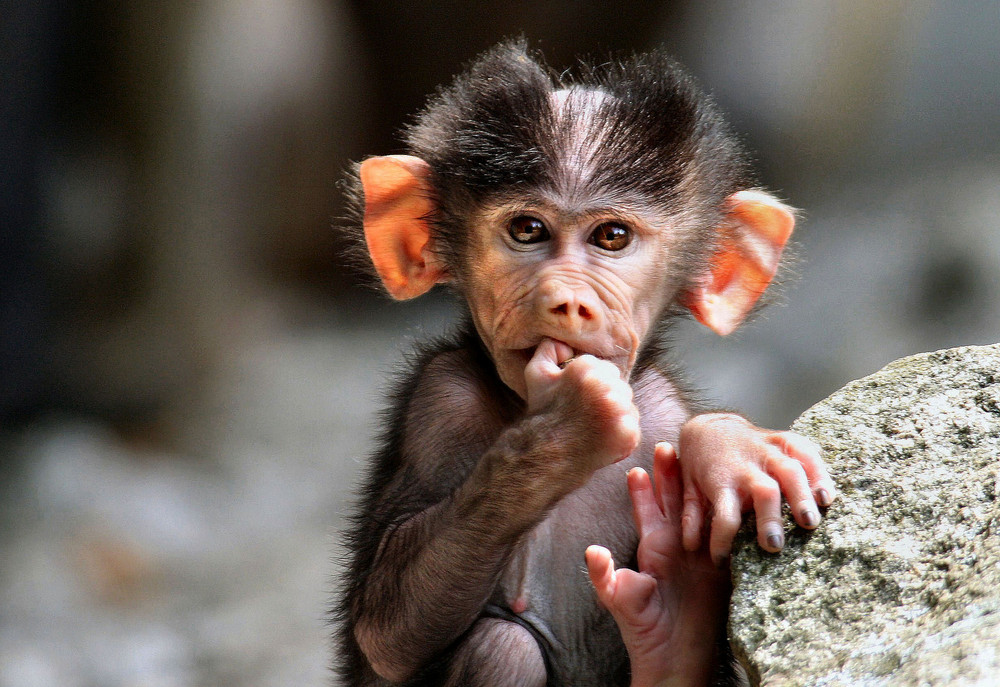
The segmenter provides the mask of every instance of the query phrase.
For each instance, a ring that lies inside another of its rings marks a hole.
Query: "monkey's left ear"
[[[394,155],[367,159],[360,165],[360,176],[363,188],[365,205],[363,225],[366,243],[375,268],[390,295],[397,299],[408,299],[421,295],[437,283],[447,279],[447,274],[438,256],[434,253],[430,219],[435,209],[428,164],[420,158],[406,155]]]
[[[769,285],[775,274],[785,245],[793,230],[795,218],[791,209],[763,191],[740,191],[727,198],[727,217],[725,225],[720,229],[721,235],[719,246],[711,261],[711,266],[706,282],[688,292],[685,303],[697,320],[720,335],[727,335],[737,328]]]

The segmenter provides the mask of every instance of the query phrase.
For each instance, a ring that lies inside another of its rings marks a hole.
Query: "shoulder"
[[[509,393],[498,380],[489,361],[480,350],[466,345],[440,351],[426,359],[418,372],[402,419],[404,435],[403,457],[425,462],[435,456],[450,456],[449,461],[482,453],[493,441],[505,423],[506,407],[504,400]]]
[[[502,428],[503,420],[496,415],[489,375],[475,343],[464,336],[454,336],[419,345],[401,364],[387,393],[388,402],[378,419],[377,447],[369,460],[359,487],[359,513],[366,513],[366,520],[357,522],[358,528],[385,527],[446,498],[468,475]]]
[[[407,359],[388,395],[391,403],[381,416],[381,446],[373,467],[385,479],[405,472],[406,479],[450,483],[454,474],[470,469],[516,412],[516,400],[511,398],[513,393],[499,381],[488,357],[472,335],[462,334],[419,346]]]

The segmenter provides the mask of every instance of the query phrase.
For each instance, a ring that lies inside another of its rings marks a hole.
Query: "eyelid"
[[[587,236],[587,243],[594,246],[599,249],[611,253],[620,253],[630,247],[636,239],[636,232],[630,224],[617,220],[604,220],[595,224]],[[618,248],[610,248],[600,245],[597,236],[599,230],[607,225],[609,225],[620,228],[624,232],[625,244]]]
[[[532,214],[526,213],[520,213],[509,219],[506,224],[506,236],[518,247],[524,247],[547,241],[551,238],[551,233],[548,225],[546,221]],[[521,232],[518,223],[537,223],[541,229],[540,235],[536,238],[525,241],[520,240],[514,235]]]

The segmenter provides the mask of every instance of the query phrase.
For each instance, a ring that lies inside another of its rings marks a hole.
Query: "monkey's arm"
[[[457,638],[473,623],[488,599],[517,539],[541,517],[554,494],[544,494],[536,487],[531,489],[517,465],[533,461],[556,448],[543,438],[550,433],[544,428],[545,418],[528,418],[502,433],[463,482],[450,495],[384,532],[360,598],[355,601],[355,637],[376,672],[393,681],[404,681]],[[437,484],[399,484],[385,493],[385,499],[393,499],[402,489],[438,490]],[[421,461],[422,455],[409,455],[407,461]]]
[[[379,500],[390,513],[394,500],[410,494],[435,494],[436,501],[383,530],[378,548],[352,610],[355,638],[376,672],[391,680],[405,680],[458,638],[481,613],[517,540],[541,519],[554,504],[587,481],[595,470],[629,454],[638,442],[638,414],[631,402],[631,390],[611,364],[585,355],[560,368],[573,351],[558,353],[552,341],[539,346],[525,373],[534,400],[523,417],[502,430],[482,454],[471,459],[466,455],[482,441],[478,433],[499,412],[463,380],[444,378],[422,386],[409,404],[401,468],[383,491]],[[440,384],[451,384],[450,392],[441,394]]]
[[[712,558],[720,565],[728,555],[732,542],[742,522],[742,513],[751,508],[755,509],[759,544],[768,551],[777,552],[785,545],[781,501],[783,493],[799,526],[811,529],[819,525],[820,515],[817,505],[825,507],[831,504],[836,495],[836,489],[816,445],[806,438],[793,432],[765,430],[732,413],[710,413],[693,417],[681,427],[678,451],[684,486],[684,503],[682,525],[684,546],[689,552],[700,548],[705,511],[710,505],[712,513],[710,548]]]

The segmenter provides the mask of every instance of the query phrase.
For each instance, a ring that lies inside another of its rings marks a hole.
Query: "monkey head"
[[[560,357],[588,354],[613,362],[627,380],[642,346],[662,319],[683,307],[718,334],[726,335],[738,326],[771,282],[795,220],[790,209],[753,185],[741,150],[708,99],[670,58],[655,54],[591,69],[577,80],[556,80],[518,44],[507,44],[487,54],[431,102],[408,133],[409,154],[370,158],[358,167],[364,202],[364,236],[374,267],[389,293],[398,300],[418,296],[440,282],[450,282],[464,297],[477,330],[504,383],[525,398],[524,369],[541,340],[562,342]]]

